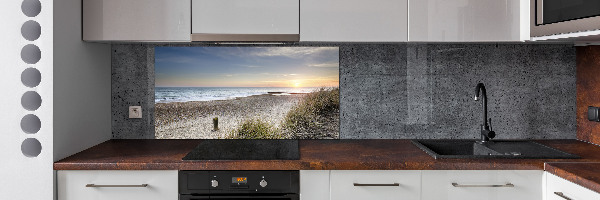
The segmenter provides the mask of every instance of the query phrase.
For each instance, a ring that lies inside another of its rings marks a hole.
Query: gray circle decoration
[[[41,105],[42,101],[41,97],[37,92],[31,91],[29,91],[24,93],[21,99],[21,103],[23,107],[24,108],[29,111],[34,111],[38,109]]]
[[[37,157],[41,152],[42,148],[41,144],[37,139],[33,138],[27,138],[22,142],[21,149],[22,153],[27,157]]]
[[[35,21],[31,20],[29,20],[22,25],[21,29],[21,33],[24,38],[29,41],[33,41],[38,39],[40,37],[41,33],[41,27],[39,23]]]
[[[35,115],[31,114],[28,114],[23,117],[20,124],[23,131],[28,134],[34,134],[38,132],[41,128],[41,122],[39,118]]]
[[[29,45],[24,46],[21,51],[21,57],[24,62],[28,64],[34,64],[38,62],[41,58],[41,51],[38,46],[31,44],[27,44]]]
[[[35,87],[39,85],[41,81],[41,75],[40,71],[34,68],[28,68],[24,70],[21,75],[21,80],[24,85],[31,88]]]
[[[38,0],[24,0],[21,5],[22,12],[27,16],[30,17],[34,17],[38,15],[41,11],[41,2]]]

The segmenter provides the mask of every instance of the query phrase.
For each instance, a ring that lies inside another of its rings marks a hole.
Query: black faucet
[[[490,123],[488,125],[487,110],[487,96],[485,87],[483,83],[478,83],[476,87],[476,93],[474,99],[477,102],[480,98],[480,90],[483,98],[482,102],[483,112],[482,116],[483,118],[483,122],[481,125],[481,143],[489,142],[490,140],[491,139],[495,137],[495,133],[491,128],[491,118],[489,119]]]

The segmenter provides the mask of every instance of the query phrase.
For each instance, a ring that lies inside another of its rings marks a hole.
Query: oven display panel
[[[246,184],[247,182],[247,177],[232,177],[232,183],[235,184]]]

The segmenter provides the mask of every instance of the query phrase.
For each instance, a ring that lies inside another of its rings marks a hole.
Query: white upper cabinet
[[[464,42],[499,41],[522,41],[530,39],[530,9],[529,0],[410,0],[409,5],[409,41],[423,42]]]
[[[191,15],[190,0],[83,0],[83,40],[88,41],[190,41],[190,26]]]
[[[476,42],[521,41],[530,40],[530,0],[363,0],[135,0],[83,0],[83,40],[89,41],[270,41],[341,42]]]
[[[408,0],[302,0],[300,6],[300,41],[322,41],[345,42],[403,42],[407,41],[408,31],[408,7]]]
[[[258,40],[271,41],[274,39],[268,38],[251,38],[257,35],[295,35],[297,41],[299,32],[300,4],[299,0],[192,0],[192,40],[199,41],[209,41],[213,40],[222,41],[249,41]],[[243,37],[249,38],[249,40]]]

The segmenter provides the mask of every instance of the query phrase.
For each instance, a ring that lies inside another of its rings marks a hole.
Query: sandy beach
[[[246,119],[259,119],[267,121],[278,128],[288,111],[302,99],[306,94],[276,95],[267,94],[226,100],[204,101],[162,103],[155,103],[155,134],[157,139],[212,139],[225,138]],[[212,119],[217,116],[219,120],[219,130],[214,132]]]

